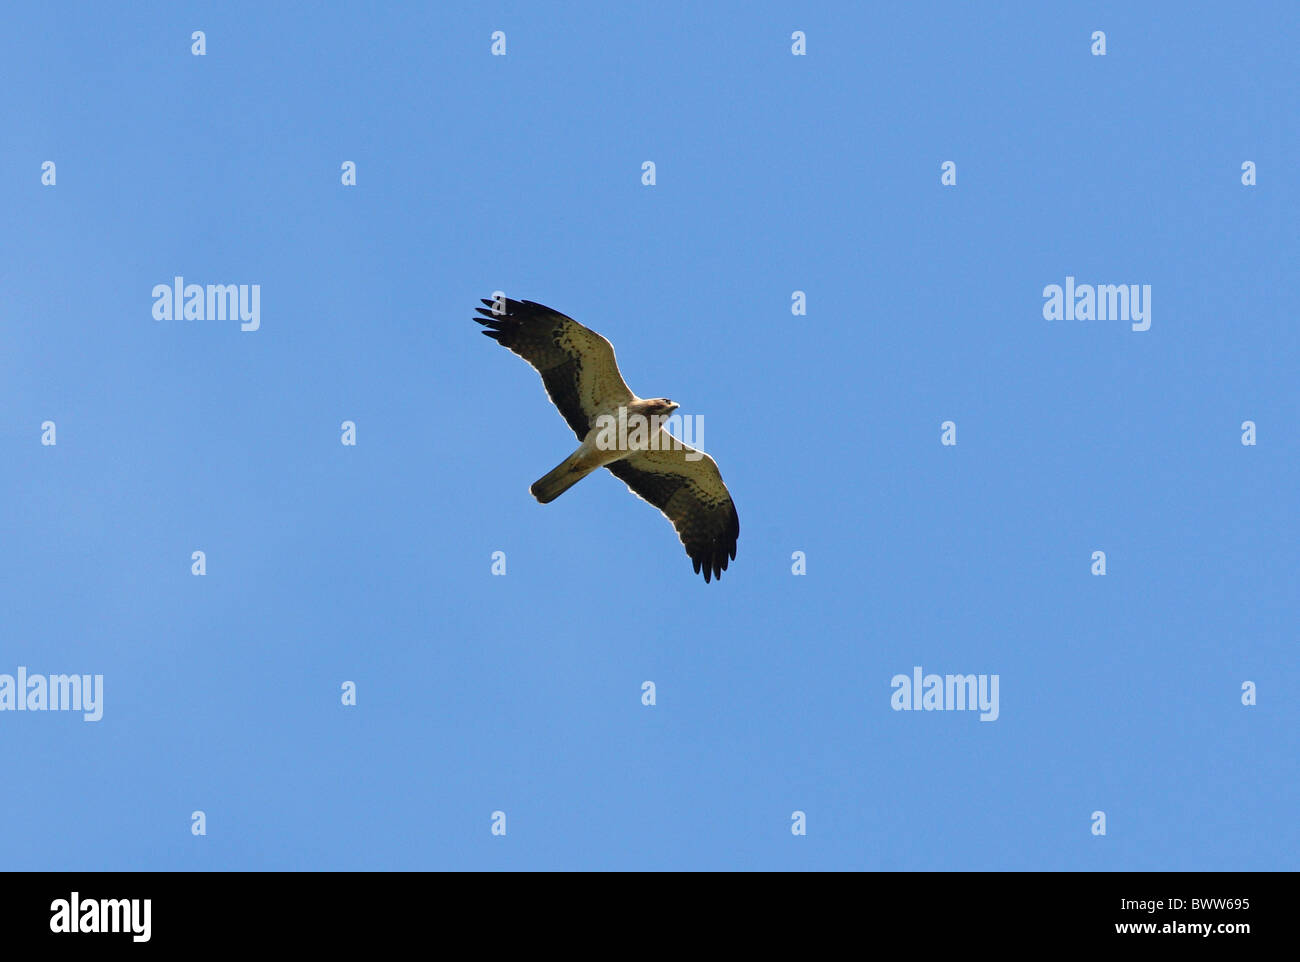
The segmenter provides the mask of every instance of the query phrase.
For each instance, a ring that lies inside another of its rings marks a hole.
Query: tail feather
[[[558,466],[531,485],[530,492],[539,502],[545,504],[554,500],[597,468],[599,464],[584,464],[581,456],[585,453],[580,449],[568,457]]]

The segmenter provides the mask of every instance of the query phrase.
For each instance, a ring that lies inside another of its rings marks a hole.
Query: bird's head
[[[657,415],[666,418],[679,408],[679,405],[666,398],[656,398],[645,401],[646,413],[650,415]]]

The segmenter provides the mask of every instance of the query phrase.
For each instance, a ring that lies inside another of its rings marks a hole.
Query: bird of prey
[[[634,494],[658,508],[673,524],[697,573],[702,573],[706,582],[719,577],[735,557],[740,524],[735,506],[714,460],[664,431],[661,423],[679,406],[666,398],[641,399],[627,387],[618,369],[613,348],[607,339],[560,313],[534,302],[501,298],[483,301],[474,320],[488,328],[482,332],[526,360],[539,372],[548,395],[581,442],[577,450],[529,488],[538,502],[549,503],[584,477],[603,466],[625,483]],[[650,427],[637,433],[637,418]]]

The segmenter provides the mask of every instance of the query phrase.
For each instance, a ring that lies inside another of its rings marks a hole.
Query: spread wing
[[[566,316],[534,302],[506,299],[504,304],[483,298],[486,308],[478,308],[475,320],[489,329],[482,332],[525,359],[538,371],[550,398],[579,439],[585,439],[598,413],[629,403],[635,398],[619,373],[612,345],[605,338]]]
[[[738,514],[715,461],[710,457],[684,444],[661,430],[659,450],[638,451],[606,467],[636,494],[659,509],[673,524],[691,559],[696,573],[703,571],[705,582],[720,575],[735,557],[739,528]]]

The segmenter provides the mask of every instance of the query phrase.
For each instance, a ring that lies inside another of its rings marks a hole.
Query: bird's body
[[[665,398],[640,399],[629,389],[619,373],[612,346],[604,338],[566,316],[536,303],[504,299],[484,300],[475,320],[489,328],[484,333],[526,359],[541,375],[548,394],[582,444],[570,456],[529,488],[540,503],[549,503],[593,471],[605,466],[637,495],[657,507],[674,525],[698,574],[702,571],[707,582],[721,574],[735,557],[739,526],[736,509],[713,458],[688,446],[663,429],[663,423],[679,406]]]

